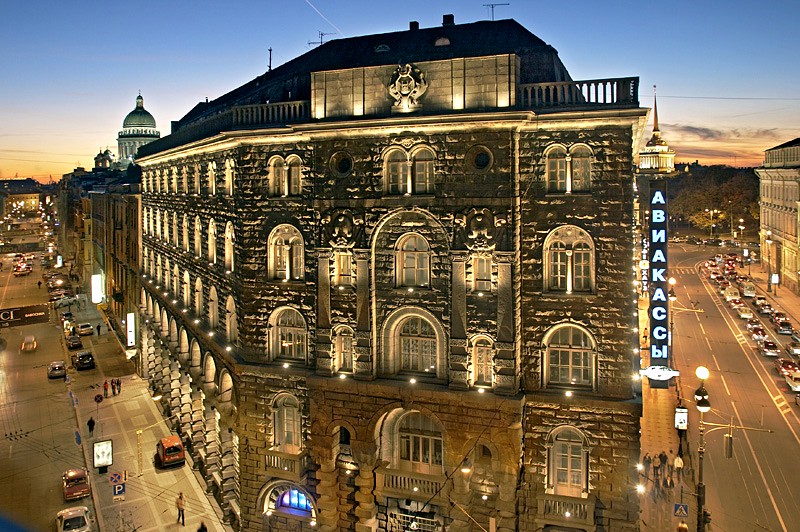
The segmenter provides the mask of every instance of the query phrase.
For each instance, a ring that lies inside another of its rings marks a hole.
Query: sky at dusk
[[[399,2],[368,0],[155,1],[119,2],[6,0],[3,9],[3,30],[0,34],[0,178],[33,177],[41,181],[56,180],[79,165],[90,169],[99,148],[117,151],[116,137],[126,114],[133,109],[139,90],[163,137],[170,132],[170,121],[183,117],[199,100],[213,99],[267,71],[269,47],[273,48],[273,68],[313,48],[322,31],[326,40],[408,29],[409,20],[417,20],[422,28],[441,26],[442,14],[453,13],[457,24],[491,19],[488,0],[407,0]],[[784,0],[757,2],[744,0],[647,2],[625,0],[552,2],[512,0],[495,8],[495,19],[513,18],[556,49],[574,80],[639,76],[641,106],[652,107],[653,85],[657,85],[660,129],[681,162],[699,160],[702,164],[761,165],[764,150],[800,136],[800,70],[798,66],[800,2]]]

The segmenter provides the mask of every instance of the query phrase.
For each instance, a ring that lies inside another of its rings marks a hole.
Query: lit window
[[[429,276],[430,251],[427,241],[421,236],[412,234],[401,238],[398,245],[396,261],[396,268],[398,276],[397,281],[397,285],[403,287],[424,287],[428,286],[430,281]]]
[[[231,159],[226,159],[225,164],[225,193],[230,196],[232,196],[234,191],[235,167],[235,162]]]
[[[210,263],[214,264],[217,262],[216,251],[216,224],[214,220],[209,221],[208,234],[208,259]]]
[[[588,472],[589,450],[586,439],[579,430],[569,427],[559,427],[551,432],[548,436],[548,480],[547,491],[553,494],[571,497],[586,497],[589,493]]]
[[[388,155],[386,161],[386,188],[388,194],[404,194],[409,192],[409,168],[405,153],[399,150],[393,150]]]
[[[595,354],[594,344],[588,333],[576,326],[568,325],[557,328],[546,340],[546,353],[548,364],[548,383],[554,385],[589,387],[593,385],[594,362]]]
[[[417,151],[409,158],[405,151],[398,149],[391,150],[386,156],[384,173],[385,179],[385,190],[387,194],[398,195],[421,194],[431,194],[434,190],[434,170],[435,156],[431,150],[424,148]]]
[[[409,372],[428,372],[436,375],[437,348],[435,331],[429,322],[419,317],[412,317],[405,320],[399,330],[399,341],[401,370]]]
[[[473,257],[473,291],[490,292],[492,285],[491,281],[492,261],[491,256],[487,255],[477,255]]]
[[[269,241],[269,274],[271,279],[284,281],[304,279],[304,249],[302,237],[296,228],[289,225],[281,225],[274,230]]]
[[[399,465],[400,469],[426,474],[441,474],[443,470],[443,442],[441,430],[437,424],[427,416],[417,412],[413,412],[403,417],[399,425],[398,430]]]
[[[491,342],[485,338],[480,338],[474,342],[473,349],[473,383],[477,385],[486,386],[491,386],[493,382],[493,351]]]
[[[300,451],[302,447],[299,402],[295,397],[287,394],[283,394],[278,397],[273,404],[272,410],[273,420],[273,448],[281,452],[295,454]]]
[[[337,364],[339,371],[349,372],[353,370],[354,350],[354,338],[352,329],[348,327],[341,327],[336,332],[334,348]]]
[[[429,149],[423,149],[414,154],[413,159],[412,174],[413,188],[414,194],[431,194],[434,190],[434,155]]]
[[[352,284],[352,256],[349,252],[343,251],[336,251],[334,254],[334,284],[338,286],[348,286]]]
[[[208,191],[209,195],[216,195],[216,163],[212,161],[208,165],[207,169],[208,187]]]
[[[595,271],[594,264],[594,245],[588,233],[579,227],[570,225],[557,228],[548,235],[544,243],[545,251],[545,269],[546,275],[545,286],[548,291],[569,293],[578,292],[593,292]]]
[[[275,358],[286,358],[300,360],[305,360],[306,348],[306,327],[305,322],[299,312],[293,309],[284,309],[279,313],[275,322],[273,351]]]

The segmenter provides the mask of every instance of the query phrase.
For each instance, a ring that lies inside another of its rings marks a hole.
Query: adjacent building
[[[513,20],[458,24],[447,14],[441,27],[423,29],[413,21],[408,30],[329,41],[212,101],[200,103],[173,126],[171,134],[138,149],[142,171],[142,266],[140,360],[143,375],[167,398],[169,415],[230,521],[240,530],[560,530],[638,530],[637,471],[641,404],[633,393],[631,375],[638,353],[637,302],[634,290],[634,158],[648,113],[638,102],[638,77],[574,81],[554,49]]]
[[[140,93],[136,99],[136,107],[124,118],[122,130],[118,134],[118,163],[123,167],[127,166],[135,159],[137,151],[140,147],[157,139],[160,138],[160,133],[156,128],[156,123],[154,118],[148,111],[144,109],[143,98]]]
[[[800,195],[800,137],[766,150],[763,166],[755,169],[760,181],[760,240],[761,258],[769,272],[778,274],[778,286],[800,293],[799,275],[800,265],[798,258],[798,204],[797,199]]]

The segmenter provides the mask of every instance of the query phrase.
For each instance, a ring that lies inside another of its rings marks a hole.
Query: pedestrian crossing
[[[679,267],[675,268],[669,268],[671,275],[683,275],[696,274],[697,270],[693,267]]]

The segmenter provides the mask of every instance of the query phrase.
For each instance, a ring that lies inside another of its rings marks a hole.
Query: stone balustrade
[[[291,101],[287,102],[238,106],[233,108],[233,128],[235,129],[266,125],[280,125],[294,122],[307,121],[310,117],[310,101]]]
[[[595,530],[595,518],[596,498],[591,495],[587,498],[581,498],[550,494],[538,494],[537,499],[537,521],[542,524],[557,526],[570,526],[575,527],[579,526],[590,532]]]
[[[380,467],[376,472],[376,491],[382,496],[416,500],[424,502],[429,501],[441,503],[447,500],[447,494],[443,488],[447,477],[443,475],[429,475]]]
[[[307,474],[308,466],[308,451],[304,450],[297,454],[287,453],[275,450],[267,450],[265,458],[265,468],[267,475],[299,483],[304,481]]]
[[[606,107],[610,106],[623,107],[638,107],[638,93],[639,77],[630,77],[628,78],[616,78],[528,84],[519,84],[518,89],[518,106],[524,109],[531,109],[573,106],[574,107]]]

